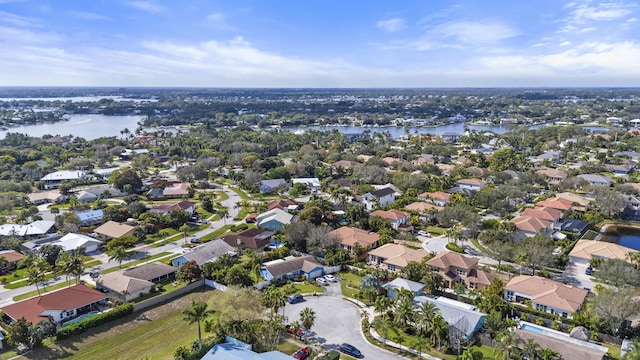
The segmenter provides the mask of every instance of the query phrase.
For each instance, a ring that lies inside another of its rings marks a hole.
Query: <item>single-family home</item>
[[[452,194],[440,191],[435,192],[425,192],[418,195],[418,199],[425,201],[430,202],[438,206],[445,206],[450,200]]]
[[[378,206],[383,207],[389,205],[395,201],[395,190],[390,187],[387,187],[368,193],[367,193],[362,196],[362,202],[365,206],[367,210],[371,211]]]
[[[165,199],[180,198],[189,196],[189,189],[192,184],[186,183],[176,183],[169,187],[164,188],[162,192]]]
[[[28,224],[4,224],[0,225],[0,236],[14,236],[23,238],[27,238],[40,237],[53,232],[55,229],[55,221],[51,220],[38,220]]]
[[[241,249],[248,249],[256,251],[262,251],[270,242],[272,237],[276,232],[259,228],[250,228],[234,235],[226,235],[221,239],[229,245]]]
[[[80,180],[89,177],[86,171],[82,170],[63,170],[61,171],[57,171],[46,175],[40,179],[43,185],[44,189],[48,190],[56,188],[64,181]]]
[[[186,201],[182,201],[172,204],[164,204],[156,206],[149,210],[151,213],[164,214],[168,214],[175,210],[181,211],[185,211],[189,213],[189,216],[193,216],[196,206],[196,202]]]
[[[443,209],[443,207],[429,203],[421,201],[417,201],[419,202],[414,202],[405,206],[405,210],[418,212],[419,218],[422,221],[434,220],[436,215],[435,214]]]
[[[349,169],[355,167],[357,167],[361,165],[361,163],[355,161],[345,160],[341,160],[334,162],[331,166],[334,172],[338,172],[342,169],[343,170]]]
[[[583,179],[589,183],[589,185],[610,186],[612,181],[612,179],[608,177],[602,175],[596,174],[582,174],[577,176],[579,178]]]
[[[413,297],[418,296],[422,296],[425,285],[418,282],[413,281],[401,278],[397,278],[392,281],[385,284],[381,286],[387,290],[387,296],[390,298],[395,299],[401,290],[405,290],[410,291],[413,295]]]
[[[558,359],[569,360],[602,360],[609,357],[604,356],[610,351],[607,347],[602,346],[590,341],[577,338],[569,334],[557,331],[551,331],[534,324],[525,322],[521,322],[518,328],[514,330],[517,337],[522,344],[533,341],[541,348],[545,348],[550,349],[558,353]]]
[[[543,175],[546,179],[547,184],[552,185],[556,185],[568,178],[568,174],[566,172],[559,170],[551,168],[545,168],[547,169],[542,169],[537,171],[537,173]]]
[[[115,222],[110,220],[95,229],[94,231],[100,239],[107,241],[114,238],[119,238],[125,236],[130,236],[134,234],[135,227],[127,224]]]
[[[282,231],[283,227],[293,222],[294,216],[280,209],[276,208],[260,214],[256,217],[258,226],[264,228],[274,231]]]
[[[564,192],[562,193],[557,193],[555,198],[560,198],[568,200],[573,204],[574,210],[584,210],[590,206],[591,200],[582,195],[577,194],[569,192]]]
[[[521,240],[528,237],[532,237],[538,234],[550,238],[553,231],[552,221],[528,216],[518,216],[510,220],[516,227],[514,234],[514,240]]]
[[[446,143],[455,143],[459,141],[460,137],[464,136],[463,135],[453,132],[446,132],[442,134],[441,135],[442,141]]]
[[[292,357],[279,351],[271,351],[263,353],[258,353],[251,350],[252,346],[241,342],[227,336],[225,343],[215,345],[199,360],[291,360]]]
[[[588,293],[587,290],[570,285],[564,284],[547,278],[536,276],[520,275],[511,279],[504,288],[504,297],[507,301],[523,303],[526,299],[531,302],[531,306],[537,310],[543,311],[562,316],[571,318],[572,314],[580,310]]]
[[[402,244],[389,243],[369,251],[367,263],[371,266],[379,266],[384,269],[391,271],[402,271],[411,261],[420,262],[429,255],[424,248],[412,248]]]
[[[527,208],[522,211],[519,216],[537,218],[553,222],[552,223],[552,226],[555,226],[562,216],[562,210],[546,207],[538,206],[534,208]]]
[[[157,262],[153,262],[133,268],[125,269],[99,276],[96,280],[96,288],[105,291],[111,296],[122,301],[130,301],[150,293],[155,290],[156,284],[165,283],[175,279],[177,268],[172,266]]]
[[[14,322],[23,317],[29,322],[35,325],[44,320],[45,321],[51,320],[55,323],[60,323],[71,320],[83,314],[93,311],[97,311],[103,308],[106,304],[107,296],[103,293],[83,285],[75,285],[70,287],[65,288],[25,300],[3,307],[1,310]]]
[[[540,207],[544,207],[553,209],[557,209],[561,211],[568,211],[572,210],[573,206],[572,201],[562,198],[557,197],[553,197],[536,203],[536,206]]]
[[[103,216],[104,214],[103,209],[98,209],[96,210],[92,210],[80,212],[76,213],[76,216],[79,220],[82,226],[87,226],[101,224],[103,221]]]
[[[304,275],[306,279],[314,279],[324,274],[324,266],[317,262],[313,256],[307,255],[308,256],[296,257],[288,257],[284,259],[275,260],[264,263],[260,271],[262,276],[266,280],[278,280],[291,279],[301,275]]]
[[[461,179],[456,182],[456,186],[462,189],[468,190],[477,191],[481,190],[487,184],[485,180],[473,178],[468,178],[470,179]]]
[[[300,207],[299,206],[295,201],[287,199],[276,199],[278,200],[273,200],[268,202],[267,205],[267,211],[277,208],[282,210],[286,212],[289,212],[289,210],[296,210]]]
[[[588,266],[591,259],[603,259],[601,260],[612,259],[623,260],[628,261],[627,255],[630,253],[634,253],[638,251],[621,245],[605,241],[583,240],[579,240],[570,252],[569,256],[571,263],[578,265]]]
[[[51,190],[47,191],[33,193],[27,194],[28,202],[34,205],[39,205],[47,203],[57,203],[62,201],[65,197],[57,190]]]
[[[281,178],[279,179],[273,179],[261,180],[260,183],[260,192],[266,194],[274,193],[275,192],[286,185],[286,180]]]
[[[614,173],[614,175],[620,176],[627,175],[633,171],[635,166],[631,163],[627,163],[625,164],[609,164],[605,165],[605,168],[609,171]]]
[[[231,245],[221,239],[215,239],[194,248],[178,256],[171,259],[172,266],[179,267],[189,261],[195,261],[197,265],[201,267],[208,262],[214,262],[221,256],[225,254],[235,256],[237,252],[236,244]]]
[[[0,262],[0,274],[4,274],[15,269],[16,269],[18,262],[24,258],[22,254],[13,250],[0,250],[0,258],[4,258],[4,261]]]
[[[353,252],[353,247],[357,244],[364,249],[367,250],[377,247],[380,235],[376,233],[352,227],[343,226],[328,233],[328,236],[336,239],[338,244],[341,249],[346,249],[351,252]]]
[[[486,314],[479,312],[475,306],[444,297],[422,296],[416,296],[413,303],[419,306],[425,302],[433,303],[449,326],[462,333],[466,339],[470,339],[483,328]]]
[[[83,190],[76,192],[75,196],[77,200],[80,204],[83,204],[95,201],[98,199],[98,196],[90,192]]]
[[[428,260],[426,264],[439,273],[443,278],[448,288],[454,289],[456,283],[461,284],[464,289],[473,290],[483,290],[489,287],[494,277],[493,275],[484,271],[478,269],[478,259],[460,254],[455,252],[445,251]]]
[[[300,183],[300,184],[304,184],[306,185],[308,189],[315,192],[320,191],[321,187],[320,179],[316,178],[292,178],[291,180],[293,185]]]
[[[60,246],[62,251],[67,252],[73,252],[78,251],[81,247],[85,253],[89,253],[97,251],[102,245],[101,241],[88,236],[76,233],[69,233],[61,237],[57,235],[45,238],[38,239],[21,244],[22,248],[32,253],[38,252],[41,246],[46,245],[51,245]]]
[[[370,217],[374,217],[378,216],[388,221],[391,225],[393,229],[398,230],[410,230],[409,227],[411,227],[408,223],[410,214],[406,212],[394,209],[389,210],[375,210],[369,214]]]

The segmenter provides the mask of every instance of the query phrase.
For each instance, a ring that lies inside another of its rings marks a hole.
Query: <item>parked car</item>
[[[100,275],[100,273],[98,272],[91,272],[90,275],[91,278],[95,278],[94,279],[99,277]]]
[[[352,345],[345,343],[344,343],[340,345],[340,351],[341,351],[346,354],[357,358],[361,357],[361,352],[357,348]]]
[[[294,304],[296,303],[303,302],[304,300],[303,296],[301,294],[298,294],[290,296],[287,300],[290,304]]]
[[[295,328],[290,325],[287,325],[285,326],[287,333],[297,336],[301,337],[303,333],[303,330],[299,328]]]
[[[316,280],[319,284],[324,285],[328,285],[328,281],[323,277],[320,277],[316,278]]]
[[[255,223],[257,222],[257,218],[253,217],[247,217],[246,219],[245,217],[245,222],[248,223]]]
[[[196,244],[200,244],[201,242],[202,241],[198,238],[191,238],[190,241],[191,243]]]
[[[311,353],[311,349],[307,347],[305,347],[300,349],[292,356],[296,359],[306,359]]]
[[[585,274],[588,275],[592,275],[593,271],[592,267],[587,267],[585,271]]]
[[[419,230],[421,231],[418,231],[418,235],[422,236],[426,236],[425,237],[429,235],[429,233],[423,230]]]
[[[337,278],[333,275],[332,274],[328,274],[324,276],[325,279],[331,282],[337,282]]]

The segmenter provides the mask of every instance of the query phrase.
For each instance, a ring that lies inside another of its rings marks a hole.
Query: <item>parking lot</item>
[[[400,357],[394,354],[378,348],[368,343],[361,333],[360,328],[361,319],[360,312],[354,304],[344,300],[339,296],[324,295],[315,297],[311,296],[305,297],[305,301],[295,304],[286,304],[285,309],[285,314],[288,323],[298,320],[300,311],[307,307],[313,309],[316,315],[315,323],[308,335],[310,341],[315,340],[322,344],[325,348],[338,350],[339,345],[346,342],[358,348],[363,354],[362,359],[381,360]],[[334,288],[340,291],[339,283],[332,283],[325,288],[334,294]]]

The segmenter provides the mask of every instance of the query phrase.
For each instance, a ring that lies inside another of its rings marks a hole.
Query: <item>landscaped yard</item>
[[[51,344],[47,347],[38,349],[19,359],[58,359],[62,358],[92,360],[117,359],[163,359],[172,360],[175,349],[181,346],[190,347],[191,343],[197,339],[197,324],[189,325],[183,318],[182,310],[189,308],[192,300],[209,302],[211,305],[211,300],[216,293],[213,289],[194,292],[163,305],[143,312],[151,321],[135,319],[142,314],[137,313],[90,330],[81,335]],[[203,332],[203,337],[209,336]]]
[[[143,259],[131,261],[129,262],[123,262],[122,267],[116,266],[118,267],[114,267],[100,271],[101,274],[105,274],[120,270],[121,269],[135,266],[142,263],[151,261],[159,259],[166,257],[168,257],[176,254],[169,252],[163,252]]]
[[[340,283],[342,292],[343,295],[352,298],[357,298],[356,294],[360,293],[359,286],[361,280],[360,276],[354,273],[348,272],[342,272],[339,274],[341,279]]]

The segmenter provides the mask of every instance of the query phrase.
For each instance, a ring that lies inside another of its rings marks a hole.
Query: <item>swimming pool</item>
[[[526,323],[522,323],[520,326],[520,329],[526,330],[542,334],[544,331],[544,329],[540,327],[534,326],[530,324]]]
[[[84,314],[72,320],[68,321],[64,323],[63,327],[77,323],[92,317],[100,313],[96,311],[93,311],[86,314]]]

